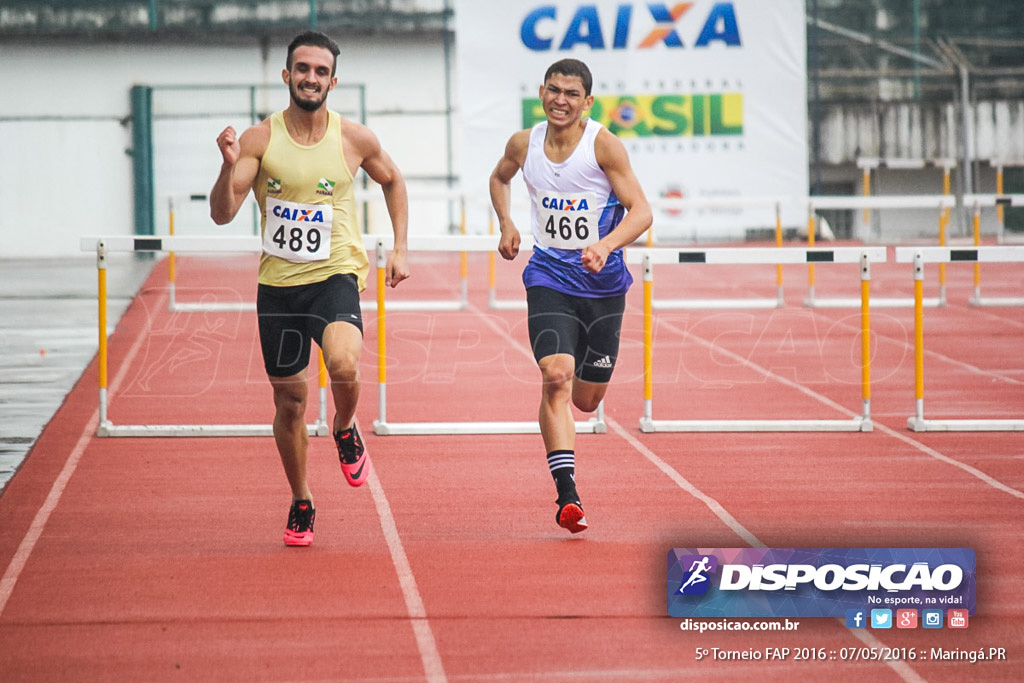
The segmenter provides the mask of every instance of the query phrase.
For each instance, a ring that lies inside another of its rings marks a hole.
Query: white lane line
[[[427,680],[433,683],[443,683],[447,681],[440,654],[426,614],[425,607],[420,594],[391,510],[382,486],[374,471],[369,478],[370,489],[380,520],[381,526],[399,581]]]
[[[19,578],[44,530],[51,515],[57,506],[71,477],[74,473],[85,450],[93,440],[99,421],[98,407],[89,419],[46,498],[34,518],[0,581],[0,617],[2,617],[5,607],[11,596]],[[152,320],[147,316],[145,324],[141,328],[113,381],[109,387],[109,395],[115,394],[122,383],[133,361],[147,337]],[[166,294],[159,296],[157,305],[161,306]]]
[[[694,485],[621,426],[618,422],[606,415],[605,420],[609,427],[652,463],[682,489],[705,504],[722,522],[741,538],[752,547],[767,547],[747,529],[716,500],[703,492]]]
[[[36,514],[25,535],[14,554],[0,582],[0,616],[2,616],[4,609],[14,590],[16,584],[53,511],[56,507],[70,479],[78,465],[84,451],[91,441],[98,425],[99,416],[98,408],[91,416],[42,505]]]

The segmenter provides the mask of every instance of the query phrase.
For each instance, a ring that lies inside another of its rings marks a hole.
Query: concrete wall
[[[0,68],[0,257],[79,255],[79,236],[132,234],[134,227],[129,89],[136,84],[154,86],[154,165],[157,233],[167,232],[167,197],[209,191],[219,169],[220,158],[214,140],[227,123],[241,130],[250,125],[248,93],[208,86],[266,84],[265,96],[256,105],[266,111],[286,107],[288,94],[280,83],[288,43],[271,44],[267,60],[255,40],[252,46],[109,44],[55,45],[51,42],[3,45]],[[365,84],[367,121],[407,176],[446,176],[447,153],[444,52],[440,40],[403,37],[399,42],[378,38],[343,41],[338,82]],[[208,233],[214,229],[205,203],[176,203],[176,232]],[[421,231],[439,232],[449,230],[448,204],[432,203],[415,212]],[[232,226],[219,229],[223,234],[252,233],[252,212],[246,207]],[[328,100],[332,108],[345,111],[356,99],[341,89]],[[386,212],[375,208],[370,212],[370,228],[387,230]],[[445,187],[442,181],[410,180],[410,191]],[[206,87],[190,91],[166,90],[165,86],[185,84]]]

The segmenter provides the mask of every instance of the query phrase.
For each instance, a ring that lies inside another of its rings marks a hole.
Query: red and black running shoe
[[[289,513],[287,528],[284,533],[284,543],[289,546],[308,546],[313,542],[314,532],[315,510],[310,500],[297,500],[292,503]]]
[[[362,486],[368,478],[371,472],[371,465],[360,435],[354,423],[351,429],[333,433],[338,452],[342,471],[349,484],[354,487]]]

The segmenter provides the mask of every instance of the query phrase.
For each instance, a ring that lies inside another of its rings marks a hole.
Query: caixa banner
[[[849,609],[904,608],[924,609],[933,608],[966,610],[974,615],[976,587],[975,554],[971,548],[674,548],[667,555],[667,605],[671,617],[843,617]]]

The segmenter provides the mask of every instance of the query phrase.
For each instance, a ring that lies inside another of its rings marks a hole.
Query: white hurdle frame
[[[80,244],[84,251],[94,247],[97,256],[98,290],[98,338],[99,342],[98,363],[99,417],[97,437],[218,437],[273,436],[272,425],[237,424],[233,425],[208,425],[190,424],[168,425],[114,425],[108,416],[108,359],[106,258],[109,251],[145,252],[176,250],[180,252],[237,252],[251,249],[253,238],[141,237],[113,237],[109,238],[82,238]],[[307,425],[309,436],[327,436],[330,432],[327,416],[326,378],[321,361],[318,396],[319,401],[317,422]]]
[[[176,255],[174,250],[168,250],[168,262],[169,310],[187,312],[256,311],[256,302],[178,302],[176,288]],[[453,311],[468,309],[468,266],[466,253],[462,252],[460,267],[460,293],[458,299],[448,300],[395,301],[391,303],[392,310]],[[457,190],[431,193],[410,193],[410,199],[458,200],[460,204],[460,230],[462,235],[466,235],[466,195]],[[445,239],[451,236],[417,236],[408,236],[409,251],[424,251],[438,237]],[[174,196],[168,198],[168,235],[175,238]],[[369,254],[374,249],[380,234],[362,234],[363,246]],[[373,201],[382,201],[383,197],[359,191],[356,197],[357,202],[367,204]],[[240,251],[261,253],[262,249],[258,234],[254,238],[242,237],[241,240],[256,239],[254,248],[246,242]],[[376,310],[376,300],[361,303],[362,310]],[[191,201],[206,200],[208,195],[196,193],[188,196]]]
[[[392,310],[419,311],[456,311],[468,308],[468,268],[465,251],[460,266],[460,294],[457,299],[447,300],[410,300],[391,302]],[[168,267],[170,295],[170,310],[184,312],[246,311],[253,312],[257,309],[255,302],[177,302],[175,298],[175,252],[170,250]],[[454,239],[449,236],[409,236],[408,241],[409,251],[427,251],[438,240]],[[258,237],[231,237],[239,240],[239,252],[262,253],[262,245]],[[362,235],[363,245],[370,254],[382,236],[374,234]],[[361,310],[372,311],[376,310],[377,304],[375,300],[361,302]],[[209,239],[226,239],[215,237],[209,237]]]
[[[955,197],[948,195],[916,195],[874,196],[866,195],[862,197],[810,197],[808,204],[808,247],[815,247],[816,213],[818,209],[861,209],[867,217],[871,210],[892,209],[938,209],[939,228],[937,236],[940,246],[946,242],[946,227],[949,211],[956,203]],[[839,297],[823,298],[816,296],[815,264],[808,264],[808,294],[802,305],[811,308],[856,308],[860,306],[860,299]],[[874,297],[871,302],[873,307],[905,308],[914,306],[913,297]],[[924,299],[924,305],[931,307],[944,306],[946,302],[945,283],[942,277],[938,297]]]
[[[653,310],[764,309],[785,307],[782,263],[776,263],[776,294],[774,298],[763,297],[708,299],[653,299],[652,304]],[[657,208],[732,208],[736,207],[753,208],[768,206],[774,207],[775,215],[775,246],[782,249],[783,237],[781,221],[782,199],[767,197],[748,197],[748,198],[652,199],[651,206]],[[648,247],[653,246],[653,227],[649,232]]]
[[[453,422],[390,422],[387,418],[387,378],[386,365],[387,353],[385,283],[386,250],[389,246],[387,238],[380,238],[375,246],[377,278],[378,396],[378,419],[374,421],[374,433],[378,435],[505,434],[540,434],[539,422],[535,421],[475,421]],[[492,251],[495,247],[494,238],[490,234],[453,238],[460,246],[454,248],[445,244],[446,240],[435,240],[424,248],[435,251]],[[604,417],[604,401],[598,406],[595,417],[588,420],[575,422],[575,433],[605,433],[607,428]]]
[[[488,256],[488,308],[495,310],[527,310],[527,305],[525,294],[519,299],[498,299],[496,269],[496,255],[500,237],[495,231],[496,216],[493,207],[488,204],[488,234],[493,240],[493,247]],[[524,234],[520,233],[520,252],[532,250],[534,243],[533,236],[529,233]]]
[[[177,263],[175,250],[167,250],[168,268],[168,309],[175,312],[214,312],[255,311],[255,302],[217,302],[213,303],[193,302],[177,302]],[[168,236],[175,237],[176,231],[175,196],[167,197],[168,209]],[[182,196],[191,202],[208,200],[208,195],[201,193],[193,193]]]
[[[643,265],[644,291],[644,411],[639,423],[642,432],[868,432],[873,430],[870,414],[870,343],[869,298],[870,268],[872,262],[885,263],[887,250],[882,247],[843,247],[839,248],[734,248],[702,249],[635,248],[627,251],[627,263]],[[653,415],[653,268],[653,264],[713,264],[732,265],[771,264],[858,263],[860,267],[861,291],[862,413],[854,419],[840,420],[798,420],[794,419],[772,420],[733,419],[727,420],[654,420]]]
[[[980,307],[1012,306],[1013,307],[1024,306],[1024,297],[983,297],[981,293],[981,261],[974,261],[974,283],[973,294],[968,300],[969,305]],[[980,203],[975,201],[973,213],[973,241],[975,246],[981,246],[980,213]],[[1012,205],[1012,200],[1008,198],[996,198],[997,209],[1001,211],[1004,206]],[[1000,221],[1000,233],[998,238],[1001,242],[1001,218]]]
[[[915,414],[908,419],[908,428],[915,432],[936,431],[1024,431],[1024,419],[964,419],[932,420],[924,418],[924,378],[923,315],[921,297],[926,263],[976,262],[1024,263],[1024,247],[993,246],[989,247],[901,247],[896,250],[896,263],[914,263],[915,311],[915,335],[914,339],[915,367]]]

